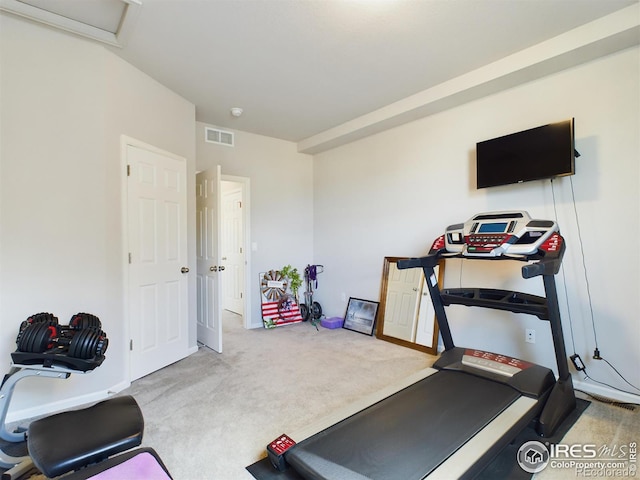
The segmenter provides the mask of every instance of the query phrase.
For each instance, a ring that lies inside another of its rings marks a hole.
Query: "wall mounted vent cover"
[[[213,128],[205,127],[205,142],[219,144],[234,147],[234,133]]]

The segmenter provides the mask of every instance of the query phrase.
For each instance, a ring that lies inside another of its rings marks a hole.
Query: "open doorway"
[[[249,262],[249,178],[223,175],[221,177],[221,259],[225,269],[222,279],[222,309],[242,317],[242,322],[245,328],[249,328],[250,320],[249,315],[251,311],[248,280]],[[229,316],[223,314],[223,318]]]
[[[225,312],[231,313],[242,328],[249,328],[251,308],[247,272],[251,270],[247,245],[250,239],[249,228],[249,178],[222,175],[220,166],[196,173],[196,246],[197,268],[196,284],[197,288],[197,340],[199,344],[206,346],[219,353],[223,353],[223,337]]]

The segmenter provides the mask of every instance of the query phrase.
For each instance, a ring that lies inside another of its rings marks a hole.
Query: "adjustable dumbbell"
[[[88,359],[98,356],[102,356],[106,352],[108,345],[108,339],[106,333],[101,329],[102,325],[100,319],[95,315],[83,312],[81,312],[72,316],[69,321],[69,325],[60,327],[61,336],[58,342],[68,347],[68,355],[75,358]]]
[[[39,321],[28,323],[26,327],[21,330],[16,340],[18,350],[27,353],[42,353],[56,348],[70,357],[86,359],[104,355],[108,346],[108,340],[105,333],[100,329],[101,325],[99,319],[93,315],[81,313],[73,316],[69,326],[63,326],[47,321]]]
[[[108,346],[108,340],[105,332],[101,330],[102,325],[100,319],[96,316],[92,314],[82,312],[74,315],[70,319],[68,327],[61,327],[65,332],[65,336],[72,339],[68,346],[68,355],[72,357],[86,359],[104,355]],[[73,332],[71,335],[66,329],[68,328]]]
[[[53,346],[48,346],[51,339],[58,336],[58,332],[56,329],[40,328],[30,328],[28,332],[24,332],[27,328],[36,324],[43,324],[47,326],[58,326],[61,330],[66,327],[59,326],[58,319],[55,315],[47,312],[41,312],[30,316],[21,323],[16,341],[19,350],[34,353],[41,353]],[[93,315],[84,313],[79,313],[71,317],[68,329],[77,330],[88,327],[94,327],[101,328],[100,320]]]
[[[28,327],[41,324],[47,327],[58,325],[58,318],[50,313],[42,312],[32,315],[22,322],[19,328],[19,333],[16,342],[18,345],[22,344],[24,348],[35,349],[32,351],[43,351],[47,349],[48,339],[51,336],[55,335],[55,330],[51,330],[49,335],[45,333],[48,329],[44,327],[37,329],[39,333],[36,339],[35,333],[36,329],[30,327],[28,332],[25,332]]]
[[[54,347],[52,341],[58,334],[57,324],[46,322],[36,322],[34,323],[28,323],[23,327],[21,324],[21,329],[16,339],[16,344],[19,351],[31,353],[42,353]]]
[[[81,330],[74,330],[70,329],[63,333],[58,325],[49,325],[45,323],[37,323],[28,326],[18,337],[16,341],[18,350],[27,353],[43,353],[49,350],[58,349],[70,357],[86,359],[104,355],[108,346],[108,339],[103,331],[90,328]]]
[[[88,359],[98,356],[103,356],[108,347],[108,339],[105,333],[101,330],[88,329],[84,329],[77,332],[70,341],[68,349],[68,355],[75,358]]]
[[[72,316],[69,322],[69,328],[73,330],[91,329],[100,330],[102,327],[100,319],[96,316],[92,314],[82,312],[76,314]]]
[[[21,332],[30,325],[37,323],[46,323],[50,325],[58,324],[58,318],[50,313],[43,312],[32,315],[22,322],[20,326],[19,331]]]
[[[91,328],[100,330],[102,326],[99,318],[92,314],[81,312],[71,316],[68,328],[75,330],[81,330],[85,328]],[[43,312],[32,315],[20,324],[20,331],[24,330],[26,327],[35,323],[46,323],[50,325],[54,325],[58,324],[58,318],[50,313]],[[66,327],[62,326],[60,327],[64,328]]]

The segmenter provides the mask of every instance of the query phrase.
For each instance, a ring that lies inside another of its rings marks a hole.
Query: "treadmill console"
[[[551,240],[552,235],[558,231],[558,224],[551,220],[542,220],[532,219],[526,211],[501,211],[477,214],[466,222],[447,227],[444,237],[440,242],[444,241],[444,247],[448,252],[470,257],[498,257],[504,255],[530,255],[535,253],[547,240]]]

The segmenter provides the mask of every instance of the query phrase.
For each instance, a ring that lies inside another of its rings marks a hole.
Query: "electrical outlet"
[[[526,329],[525,334],[525,341],[528,343],[532,343],[532,344],[536,343],[536,339],[535,334],[536,333],[534,329]]]

